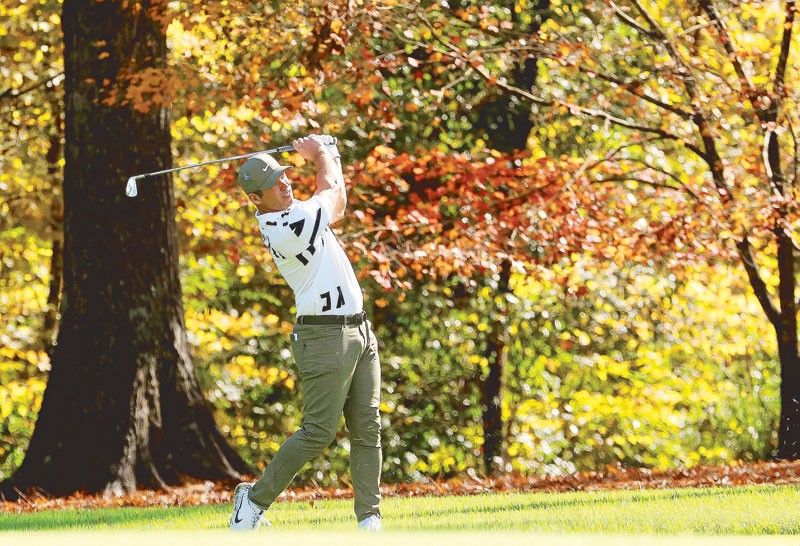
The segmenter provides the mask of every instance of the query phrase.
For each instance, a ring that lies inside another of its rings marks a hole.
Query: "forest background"
[[[169,110],[172,159],[176,166],[279,145],[314,131],[338,136],[351,202],[339,235],[358,271],[382,348],[384,480],[397,482],[502,472],[549,475],[620,465],[663,469],[729,461],[798,458],[800,432],[794,259],[798,170],[798,53],[794,2],[562,2],[555,0],[402,2],[358,0],[296,3],[223,1],[121,2],[121,10],[138,10],[162,24],[167,39],[166,66],[119,72],[118,80],[93,82],[103,102],[135,111]],[[63,276],[64,66],[61,2],[6,0],[0,7],[0,478],[10,478],[23,462],[48,379],[59,323]],[[288,343],[294,315],[292,299],[259,235],[252,210],[235,184],[236,163],[181,172],[173,177],[185,324],[195,372],[221,433],[250,467],[258,469],[300,423],[302,403]],[[300,472],[301,483],[347,484],[347,434],[343,428],[331,449]],[[299,194],[310,192],[313,171],[289,153]],[[90,43],[103,61],[107,43]]]

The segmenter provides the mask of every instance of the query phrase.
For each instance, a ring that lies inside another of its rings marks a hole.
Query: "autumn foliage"
[[[437,479],[481,475],[483,388],[492,367],[502,362],[502,467],[527,476],[602,470],[616,463],[662,469],[772,456],[779,444],[778,422],[794,423],[791,386],[797,383],[794,258],[797,244],[798,122],[796,2],[729,3],[717,1],[435,2],[308,1],[294,3],[173,1],[161,20],[169,47],[166,66],[138,71],[123,62],[116,72],[94,82],[102,104],[138,112],[169,106],[173,161],[177,166],[267,148],[313,131],[338,136],[348,183],[350,216],[336,229],[362,279],[368,307],[383,342],[387,476],[392,481]],[[9,60],[1,85],[0,231],[0,478],[20,465],[47,381],[60,293],[61,189],[64,164],[63,73],[59,2],[13,2],[1,8],[0,55]],[[258,234],[250,206],[235,185],[236,162],[178,173],[173,177],[188,339],[201,385],[223,434],[255,469],[301,419],[287,338],[293,321],[292,300]],[[300,477],[305,483],[346,484],[345,435],[340,435],[330,458],[316,460]],[[299,196],[313,189],[312,173],[295,154],[285,154]],[[108,44],[93,44],[97,60],[107,60]],[[220,499],[202,487],[190,496]],[[501,288],[503,263],[512,271]]]

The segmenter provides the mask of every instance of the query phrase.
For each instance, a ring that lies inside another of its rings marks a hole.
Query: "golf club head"
[[[129,178],[127,182],[126,189],[126,195],[129,197],[136,197],[138,194],[138,190],[136,180],[136,176]]]

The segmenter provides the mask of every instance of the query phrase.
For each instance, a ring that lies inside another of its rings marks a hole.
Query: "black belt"
[[[354,326],[362,324],[367,320],[366,313],[362,311],[361,313],[350,315],[306,315],[297,317],[297,324],[306,325],[335,325]]]

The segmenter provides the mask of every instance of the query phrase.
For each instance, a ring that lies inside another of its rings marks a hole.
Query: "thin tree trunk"
[[[497,310],[487,342],[486,350],[484,355],[489,362],[489,372],[482,385],[483,425],[484,444],[483,449],[483,457],[485,472],[490,476],[495,474],[500,468],[503,439],[502,402],[502,378],[506,360],[505,339],[506,321],[502,320],[507,315],[505,305],[501,305]],[[504,300],[510,289],[511,264],[510,260],[504,259],[501,264],[496,295]]]
[[[800,357],[798,353],[797,316],[797,307],[795,296],[794,250],[791,238],[780,228],[778,234],[778,252],[780,315],[779,321],[780,327],[776,329],[781,367],[781,408],[779,425],[777,459],[800,459]]]
[[[168,112],[156,93],[127,103],[125,95],[143,69],[150,67],[149,78],[156,78],[165,63],[165,2],[153,1],[131,3],[65,0],[63,11],[65,63],[64,293],[61,305],[61,320],[49,379],[36,427],[22,466],[2,490],[8,496],[14,487],[39,489],[55,495],[79,491],[121,493],[142,486],[176,484],[188,477],[219,480],[236,478],[248,468],[219,433],[198,384],[188,351],[178,273],[178,250],[172,187],[168,177],[148,180],[135,200],[124,196],[125,180],[132,174],[169,167],[171,162]]]

